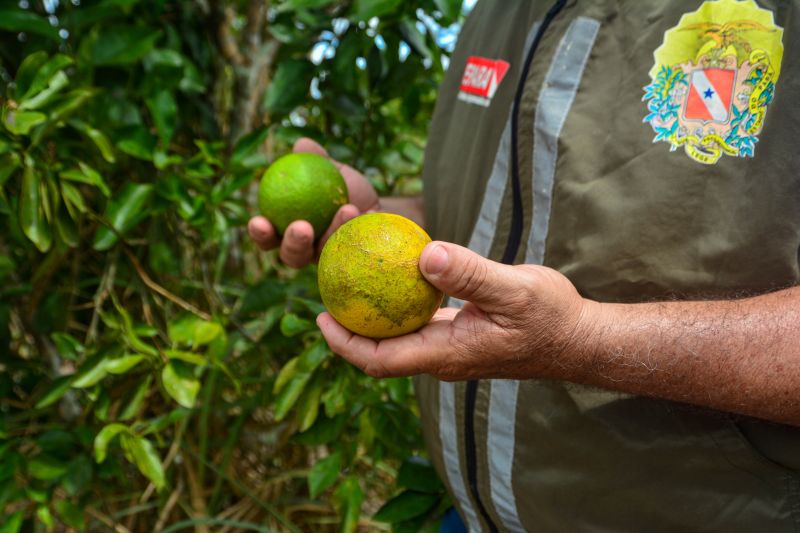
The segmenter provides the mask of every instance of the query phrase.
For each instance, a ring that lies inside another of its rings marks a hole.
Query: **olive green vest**
[[[432,238],[463,244],[493,260],[544,264],[565,274],[585,297],[611,302],[722,298],[760,293],[800,283],[800,159],[795,148],[800,138],[800,0],[772,0],[572,0],[548,17],[553,1],[483,0],[474,8],[464,26],[445,78],[430,131],[424,170],[426,219]],[[416,380],[426,440],[434,463],[470,531],[650,531],[800,532],[800,429],[669,402],[550,381],[483,380],[469,383],[442,383],[424,375]],[[511,127],[515,95],[518,99],[516,129]],[[526,59],[530,59],[527,77],[520,83]]]

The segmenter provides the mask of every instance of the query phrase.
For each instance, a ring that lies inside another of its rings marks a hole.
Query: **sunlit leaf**
[[[161,375],[164,387],[168,394],[180,405],[184,407],[190,408],[194,406],[197,395],[200,389],[200,383],[194,375],[191,367],[180,361],[170,360],[163,368]]]
[[[108,446],[115,437],[121,433],[130,433],[130,430],[125,424],[114,423],[106,426],[98,433],[94,440],[94,449],[95,459],[97,463],[101,463],[106,460]]]
[[[124,448],[132,458],[132,462],[136,465],[140,472],[144,475],[155,485],[156,489],[161,490],[166,484],[165,476],[161,461],[151,442],[144,438],[127,433],[123,433],[121,437],[121,442]]]

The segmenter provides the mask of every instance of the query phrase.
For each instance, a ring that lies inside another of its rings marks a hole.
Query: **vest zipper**
[[[511,124],[511,147],[513,208],[510,232],[505,250],[501,261],[505,264],[513,264],[520,246],[523,229],[524,216],[518,156],[518,133],[519,111],[521,100],[533,58],[543,35],[552,21],[564,7],[567,0],[556,0],[547,13],[527,53],[516,91],[512,109]],[[474,428],[475,420],[475,407],[477,395],[478,380],[467,381],[465,396],[465,456],[469,489],[482,518],[492,533],[499,531],[487,511],[478,491],[477,454]]]

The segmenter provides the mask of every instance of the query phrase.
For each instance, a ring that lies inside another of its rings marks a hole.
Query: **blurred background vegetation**
[[[425,136],[439,82],[462,15],[462,0],[176,0],[0,0],[0,532],[57,531],[436,531],[438,518],[448,505],[440,482],[424,457],[411,384],[408,379],[372,380],[332,355],[313,324],[320,309],[313,266],[296,272],[282,267],[273,253],[256,253],[243,228],[255,210],[254,187],[265,167],[301,135],[318,139],[337,158],[365,171],[382,194],[417,194]]]

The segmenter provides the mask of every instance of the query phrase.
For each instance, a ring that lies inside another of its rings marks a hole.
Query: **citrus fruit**
[[[341,324],[354,333],[373,338],[386,338],[402,335],[416,330],[426,324],[440,306],[443,294],[424,278],[419,269],[419,260],[423,249],[431,240],[427,233],[412,221],[399,215],[384,213],[372,213],[359,216],[342,225],[327,241],[322,251],[318,266],[318,279],[321,298],[329,313]]]
[[[259,207],[263,215],[270,220],[278,233],[282,235],[290,223],[296,220],[306,220],[312,225],[316,239],[323,234],[340,207],[349,201],[345,181],[333,163],[323,156],[311,153],[292,153],[280,157],[269,166],[261,179],[259,193]]]

